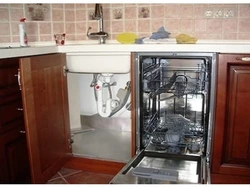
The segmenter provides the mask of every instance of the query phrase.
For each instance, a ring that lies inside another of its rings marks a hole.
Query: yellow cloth
[[[195,44],[198,39],[194,37],[189,36],[189,35],[184,34],[180,34],[176,36],[177,45],[178,44]]]

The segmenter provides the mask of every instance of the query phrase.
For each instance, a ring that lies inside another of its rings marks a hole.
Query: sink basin
[[[87,52],[89,53],[67,53],[67,68],[69,72],[84,73],[129,73],[130,71],[130,53],[128,52],[124,53],[120,52],[119,53],[111,52],[101,52],[91,53]]]

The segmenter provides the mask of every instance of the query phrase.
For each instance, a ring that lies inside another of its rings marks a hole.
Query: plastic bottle
[[[19,28],[19,34],[20,46],[28,46],[28,40],[26,30],[25,22],[26,18],[22,18],[20,19]]]

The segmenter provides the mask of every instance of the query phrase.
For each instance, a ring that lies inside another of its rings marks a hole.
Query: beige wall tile
[[[141,33],[150,32],[150,20],[146,20],[142,19],[140,20],[138,20],[138,32]]]
[[[141,38],[144,37],[148,37],[152,35],[152,33],[150,32],[138,32],[138,36]]]
[[[24,4],[12,3],[8,5],[10,5],[10,8],[23,8]]]
[[[50,23],[45,22],[47,23],[40,22],[39,25],[40,33],[41,35],[48,34],[52,34],[51,31],[51,23],[49,22]]]
[[[33,36],[30,36],[29,34],[28,38],[28,42],[34,42],[39,41],[38,38],[38,36],[37,35]]]
[[[63,4],[52,4],[52,8],[55,9],[53,8],[59,9],[63,9]]]
[[[90,26],[92,28],[90,32],[98,32],[99,30],[98,22],[96,21],[88,21],[90,22],[86,22],[86,28],[88,29]]]
[[[26,28],[27,34],[28,36],[33,35],[38,35],[38,22],[27,22],[26,24]]]
[[[83,35],[77,35],[76,33],[75,40],[87,40],[87,39],[86,35],[81,34]]]
[[[60,34],[65,32],[64,27],[64,23],[62,22],[60,23],[53,23],[53,33],[51,34]]]
[[[197,32],[205,32],[206,30],[206,19],[197,19],[195,20],[194,21],[194,31]]]
[[[12,35],[19,35],[19,22],[11,22],[11,29]]]
[[[125,7],[124,12],[125,10],[125,17],[123,18],[128,19],[135,19],[137,16],[137,11],[136,13],[137,9],[136,7]]]
[[[249,33],[245,34],[240,34],[242,33],[238,34],[238,39],[241,40],[249,40],[250,38],[250,34]]]
[[[148,6],[139,6],[137,10],[138,18],[150,18],[151,13],[151,9],[150,6],[146,5]]]
[[[180,10],[180,5],[178,4],[166,4],[165,7],[165,17],[168,18],[179,18]]]
[[[125,23],[125,31],[128,32],[136,32],[137,28],[136,20],[126,20]]]
[[[75,11],[73,10],[65,10],[65,21],[67,22],[71,22],[76,20],[75,17]]]
[[[180,31],[183,33],[192,33],[194,30],[194,23],[193,25],[194,20],[192,19],[181,19],[180,22]]]
[[[95,9],[93,8],[95,8],[95,4],[93,3],[87,3],[87,8]]]
[[[241,4],[243,5],[239,5],[239,17],[246,18],[250,18],[250,4]]]
[[[184,5],[186,4],[182,5],[181,3],[180,7],[180,11],[179,9],[180,13],[180,18],[192,18],[193,16],[193,5]]]
[[[79,35],[80,33],[80,35],[88,33],[87,32],[86,22],[77,22],[76,25],[76,34]]]
[[[76,3],[75,5],[75,9],[86,9],[87,7],[87,5],[82,3]]]
[[[103,27],[104,31],[108,33],[109,35],[111,32],[111,22],[109,21],[104,21]]]
[[[124,31],[123,22],[124,21],[112,21],[112,32],[116,33],[119,32],[123,32]]]
[[[223,39],[228,40],[237,40],[237,33],[236,32],[234,33],[223,33]]]
[[[174,37],[180,33],[190,34],[202,39],[213,39],[250,40],[250,4],[206,4],[202,3],[198,4],[156,3],[118,3],[114,4],[106,3],[102,3],[104,20],[104,31],[109,33],[109,39],[114,39],[115,35],[124,32],[133,32],[141,37],[150,35],[159,29],[163,25],[167,31],[171,33],[170,37]],[[91,32],[99,32],[99,21],[89,19],[89,12],[94,12],[95,7],[95,3],[54,3],[45,5],[49,7],[46,13],[46,21],[31,21],[27,11],[27,4],[0,4],[0,22],[1,26],[0,37],[0,41],[19,42],[19,36],[18,26],[20,18],[26,16],[28,28],[27,30],[28,36],[33,37],[29,40],[46,41],[51,41],[51,37],[55,33],[60,33],[67,32],[71,40],[87,40],[86,31],[90,25],[92,28]],[[234,18],[207,18],[204,16],[205,10],[218,8],[222,9],[229,8],[234,10]],[[115,10],[121,11],[121,17],[114,17]]]
[[[54,41],[54,37],[53,39],[52,35],[40,35],[40,41]]]
[[[67,23],[65,24],[66,30],[66,34],[75,34],[75,23]]]
[[[10,24],[8,23],[1,23],[0,36],[3,35],[10,35]]]
[[[8,8],[9,4],[6,4],[0,3],[0,8]]]
[[[0,43],[7,43],[11,41],[11,37],[9,36],[0,36]]]
[[[112,2],[111,7],[123,7],[124,4],[120,3],[113,3]]]
[[[194,5],[193,10],[194,19],[195,18],[201,19],[204,18],[204,14],[205,12],[208,8],[209,7],[205,4],[197,4],[199,5]]]
[[[124,7],[136,7],[138,5],[135,3],[126,3],[125,2]]]
[[[108,8],[103,8],[103,20],[110,20],[110,9]]]
[[[55,21],[64,21],[64,14],[63,10],[57,9],[53,9],[52,12],[52,19],[53,23]]]
[[[239,30],[240,34],[242,32],[249,32],[250,30],[250,18],[245,18],[247,19],[239,19]]]
[[[168,27],[164,25],[164,19],[152,19],[151,22],[151,29],[154,33],[155,32],[162,26],[164,26],[165,30],[169,31],[168,30]]]
[[[74,9],[75,8],[75,4],[67,3],[65,5],[65,9]]]
[[[68,40],[69,41],[75,40],[75,34],[66,34],[66,38],[65,43],[66,45]]]
[[[208,19],[206,25],[207,26],[206,29],[207,33],[215,34],[217,33],[221,33],[222,29],[222,20],[220,19]]]
[[[86,21],[87,13],[87,11],[85,10],[76,10],[76,21]]]
[[[179,27],[180,29],[179,24],[179,19],[166,19],[165,24],[165,26],[168,28],[169,32],[172,32],[170,33],[175,32],[179,32]]]
[[[8,9],[4,8],[0,8],[0,22],[3,21],[9,21],[10,20],[9,17],[9,13]]]
[[[165,10],[164,3],[163,5],[151,6],[151,17],[152,19],[157,18],[164,18],[165,16]]]
[[[222,29],[224,33],[235,33],[237,30],[238,19],[224,19],[222,23],[223,25]]]
[[[19,42],[19,36],[17,35],[12,35],[11,42]]]
[[[13,8],[14,9],[10,9],[10,20],[13,21],[18,21],[22,18],[25,17],[23,9],[19,9]]]

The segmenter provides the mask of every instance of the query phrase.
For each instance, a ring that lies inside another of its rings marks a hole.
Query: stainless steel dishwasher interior
[[[134,87],[136,95],[135,104],[135,124],[136,129],[135,142],[137,155],[109,182],[118,184],[125,183],[168,183],[172,184],[185,183],[205,183],[209,182],[209,176],[210,150],[212,134],[214,103],[216,63],[216,53],[160,52],[137,52],[134,57],[134,70],[135,80]]]

